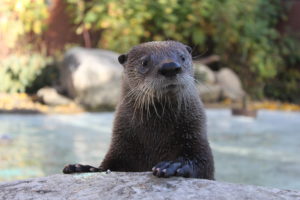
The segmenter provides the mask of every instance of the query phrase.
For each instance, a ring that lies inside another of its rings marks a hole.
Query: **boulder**
[[[216,78],[214,72],[207,66],[200,63],[195,62],[193,65],[194,65],[195,75],[195,77],[198,81],[203,82],[207,84],[215,84],[216,80]]]
[[[221,93],[222,89],[219,85],[215,84],[214,85],[208,84],[198,84],[197,87],[200,94],[201,100],[204,102],[215,102],[219,101],[221,97]]]
[[[56,89],[54,88],[49,87],[46,87],[39,89],[37,93],[37,98],[38,96],[39,101],[47,105],[53,106],[62,105],[70,104],[72,101],[64,96],[58,93]]]
[[[209,67],[198,62],[195,62],[194,64],[195,76],[196,81],[198,90],[200,94],[202,101],[207,102],[215,102],[219,100],[220,100],[221,92],[221,88],[220,86],[216,84],[216,78],[215,74]]]
[[[68,95],[70,97],[74,99],[79,103],[86,107],[93,109],[104,107],[109,107],[113,108],[117,104],[120,91],[120,83],[122,70],[122,66],[117,62],[118,54],[114,52],[100,49],[90,49],[75,47],[66,52],[64,59],[60,68],[60,77],[61,85]]]
[[[198,179],[173,177],[167,179],[154,177],[150,172],[137,173],[113,172],[111,173],[92,173],[69,175],[55,175],[47,177],[0,183],[0,199],[6,200],[52,200],[71,199],[92,200],[99,199],[104,200],[113,199],[124,200],[122,199],[135,200],[145,199],[166,200],[168,199],[177,200],[255,200],[259,199],[264,200],[296,200],[300,199],[300,191],[285,190],[246,185],[233,184],[229,183],[205,180]]]
[[[242,87],[241,81],[235,72],[228,68],[223,68],[218,72],[216,73],[217,83],[221,86],[222,90],[222,97],[224,98],[228,98],[236,101],[241,100],[245,93]]]

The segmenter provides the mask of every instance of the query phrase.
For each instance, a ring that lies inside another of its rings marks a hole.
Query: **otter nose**
[[[171,77],[176,75],[176,74],[180,73],[182,69],[181,70],[181,66],[178,63],[174,62],[170,62],[168,63],[164,63],[159,70],[159,73],[167,77]]]

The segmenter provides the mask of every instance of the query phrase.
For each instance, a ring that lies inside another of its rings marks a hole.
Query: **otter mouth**
[[[183,86],[183,85],[176,83],[172,83],[170,84],[165,85],[162,89],[167,93],[170,92],[176,92],[182,88]]]
[[[178,87],[180,85],[176,84],[170,84],[166,86],[166,89],[174,89]]]

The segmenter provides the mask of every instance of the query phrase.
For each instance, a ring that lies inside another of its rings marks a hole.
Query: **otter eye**
[[[185,61],[185,58],[182,54],[180,57],[183,62]]]
[[[142,62],[142,66],[145,67],[148,65],[148,60],[143,60]]]

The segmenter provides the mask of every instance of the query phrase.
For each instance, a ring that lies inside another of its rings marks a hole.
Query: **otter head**
[[[155,92],[166,93],[183,88],[190,84],[190,81],[193,80],[193,71],[191,53],[191,48],[179,42],[173,41],[156,41],[154,42],[147,42],[134,47],[126,54],[120,55],[118,59],[120,63],[124,66],[125,80],[132,89],[139,87],[141,90],[146,89],[150,92]]]
[[[193,70],[191,52],[191,48],[179,42],[173,41],[157,41],[153,42],[147,42],[134,47],[126,54],[120,55],[118,59],[120,63],[124,66],[123,84],[129,89],[128,95],[138,100],[135,101],[142,101],[141,104],[147,104],[154,99],[161,101],[170,97],[176,97],[171,99],[176,99],[181,102],[191,94],[195,94],[195,92],[190,90],[195,89],[194,85]]]

